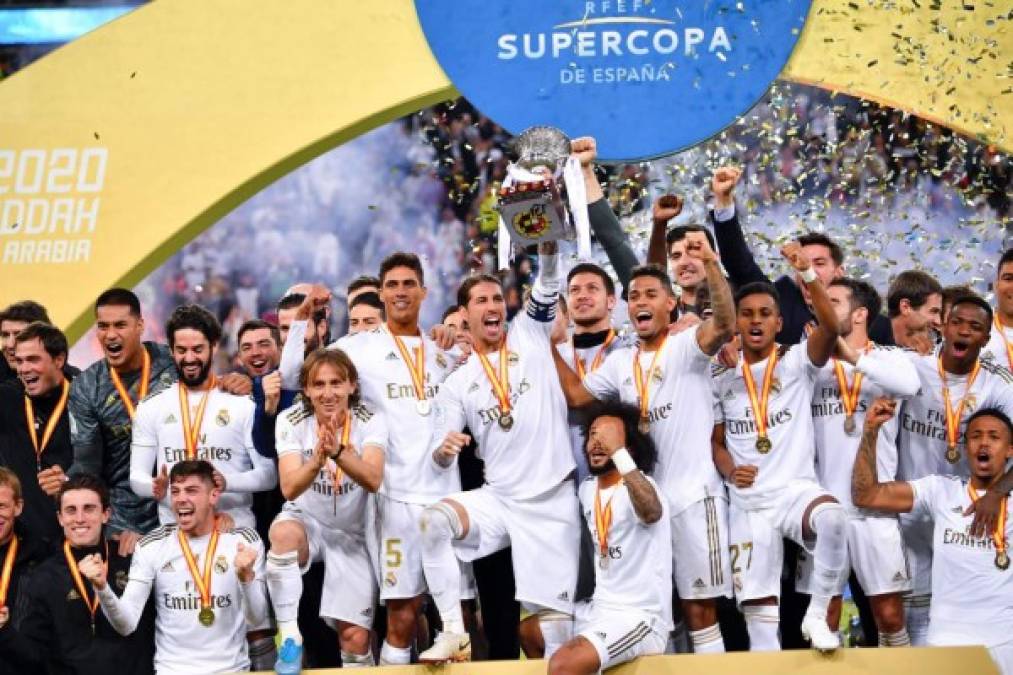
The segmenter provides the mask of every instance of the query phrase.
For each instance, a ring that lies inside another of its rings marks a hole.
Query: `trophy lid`
[[[570,139],[559,129],[549,126],[533,126],[525,130],[513,139],[512,148],[517,157],[516,163],[522,167],[529,169],[539,166],[544,166],[554,169],[560,166],[571,153]]]

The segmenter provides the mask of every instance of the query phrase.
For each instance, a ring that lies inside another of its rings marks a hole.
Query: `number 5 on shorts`
[[[748,552],[748,556],[746,562],[746,569],[749,569],[751,563],[753,542],[743,542],[740,544],[733,544],[729,545],[731,570],[733,574],[741,573],[741,569],[738,564],[740,553]]]
[[[402,553],[400,549],[401,543],[401,539],[397,538],[385,539],[385,551],[386,559],[385,564],[387,568],[396,568],[401,566],[403,557]]]

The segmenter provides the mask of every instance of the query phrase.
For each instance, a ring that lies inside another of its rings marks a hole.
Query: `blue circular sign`
[[[783,69],[802,30],[812,0],[415,0],[417,14],[431,49],[451,81],[468,100],[511,132],[517,133],[532,125],[545,124],[563,129],[570,137],[594,135],[602,159],[627,160],[655,157],[691,147],[720,131],[756,103]]]

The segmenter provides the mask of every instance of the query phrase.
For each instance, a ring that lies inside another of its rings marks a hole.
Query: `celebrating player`
[[[982,353],[982,359],[990,359],[1013,372],[1013,247],[1005,251],[998,264],[995,286],[996,303],[990,339]]]

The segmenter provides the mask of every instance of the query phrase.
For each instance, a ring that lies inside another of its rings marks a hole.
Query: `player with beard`
[[[989,359],[1013,372],[1013,247],[1006,250],[1000,259],[997,268],[997,276],[995,284],[996,306],[989,341],[982,353],[982,359]]]
[[[464,307],[475,347],[469,360],[450,375],[440,388],[432,457],[438,469],[450,472],[460,451],[471,439],[460,431],[467,425],[475,439],[485,466],[485,485],[478,489],[454,494],[425,508],[422,517],[422,552],[427,581],[445,628],[431,648],[419,656],[421,662],[437,663],[470,659],[471,648],[460,611],[461,560],[470,561],[511,546],[517,599],[530,611],[526,622],[538,622],[547,658],[570,637],[577,570],[579,531],[578,505],[571,478],[575,467],[569,448],[566,404],[555,376],[550,353],[550,334],[555,316],[560,283],[555,242],[540,245],[540,267],[525,306],[507,330],[504,291],[497,277],[482,275],[468,278],[458,291],[458,304]],[[521,632],[522,645],[527,649],[541,649],[527,639],[538,631]]]
[[[0,629],[0,657],[20,672],[74,673],[79,674],[116,672],[125,675],[147,675],[153,672],[154,611],[150,603],[145,606],[134,638],[126,639],[117,632],[99,610],[95,590],[79,573],[78,562],[87,557],[96,557],[107,570],[107,575],[115,584],[114,592],[123,592],[130,564],[130,557],[120,555],[104,537],[103,530],[110,517],[110,504],[107,489],[98,478],[89,474],[79,474],[63,484],[58,495],[58,515],[65,539],[62,547],[35,569],[28,583],[22,603],[25,611],[19,626]]]
[[[672,577],[671,536],[666,503],[650,474],[658,455],[649,436],[637,430],[640,414],[636,407],[612,403],[594,410],[587,434],[587,460],[592,475],[580,485],[580,502],[589,533],[593,536],[596,554],[595,587],[586,622],[577,635],[554,654],[547,670],[552,675],[593,674],[643,655],[664,653],[668,632],[672,629],[671,606]]]
[[[73,429],[74,461],[70,474],[90,473],[100,477],[109,489],[112,513],[106,532],[119,543],[120,555],[129,555],[140,535],[158,527],[157,506],[152,499],[138,497],[130,487],[129,476],[132,423],[137,405],[150,394],[156,394],[176,380],[176,369],[167,346],[142,341],[145,326],[138,297],[128,289],[112,288],[99,295],[94,306],[96,336],[105,358],[94,363],[77,377],[72,384],[69,405],[75,424]]]
[[[268,600],[264,585],[263,546],[255,530],[243,527],[230,530],[218,530],[215,509],[221,494],[215,469],[204,460],[184,460],[174,465],[169,476],[172,511],[175,523],[158,528],[139,540],[132,562],[126,587],[119,598],[111,590],[104,565],[97,555],[86,556],[79,563],[80,572],[96,590],[103,612],[116,631],[125,636],[134,632],[148,599],[154,592],[156,613],[154,666],[159,675],[248,671],[250,664],[245,637],[246,626],[264,623],[268,615]]]
[[[877,470],[877,445],[881,438],[880,429],[894,414],[896,403],[887,399],[878,399],[867,414],[861,445],[855,460],[852,478],[853,499],[856,505],[872,510],[921,516],[930,520],[934,555],[932,561],[932,605],[926,644],[937,646],[964,645],[985,645],[1003,675],[1013,675],[1013,576],[1010,572],[1010,542],[1013,538],[1013,521],[1009,520],[1008,499],[1002,499],[1000,517],[995,527],[981,533],[971,533],[968,514],[986,491],[996,486],[1013,454],[1013,427],[1007,414],[997,409],[982,407],[969,417],[966,425],[964,454],[970,478],[933,474],[911,481],[880,481]]]
[[[820,482],[846,509],[848,517],[847,537],[848,563],[869,599],[881,646],[902,646],[910,644],[904,622],[901,594],[908,592],[911,586],[897,517],[856,508],[852,503],[850,473],[859,444],[861,428],[872,401],[880,397],[906,398],[916,394],[919,385],[917,373],[907,356],[897,347],[884,347],[871,342],[868,335],[869,319],[878,315],[881,303],[878,293],[868,283],[848,278],[838,278],[831,282],[827,292],[842,329],[834,356],[818,373],[812,403],[812,417],[814,422],[817,476]],[[882,426],[879,443],[881,449],[878,469],[880,480],[893,481],[897,473],[896,420]],[[813,559],[803,552],[800,556],[796,587],[800,593],[813,593]],[[828,623],[833,631],[840,625],[841,593],[848,571],[830,606]]]
[[[993,319],[991,307],[978,296],[965,296],[955,300],[942,330],[943,343],[936,353],[921,355],[908,352],[918,372],[920,387],[918,394],[904,402],[899,413],[897,480],[912,481],[931,475],[967,476],[968,466],[961,462],[965,417],[979,408],[998,408],[1008,415],[1013,415],[1013,375],[1001,365],[979,358],[981,351],[988,342]],[[928,636],[932,581],[931,566],[933,547],[931,521],[913,512],[900,518],[913,585],[912,593],[904,599],[911,644],[924,645]]]
[[[130,481],[135,494],[159,501],[159,520],[166,525],[174,519],[167,500],[168,472],[174,464],[186,460],[204,459],[214,466],[217,485],[222,494],[216,505],[236,524],[254,528],[255,522],[252,511],[252,493],[269,490],[277,484],[277,474],[273,462],[256,452],[252,439],[254,408],[253,400],[219,391],[211,367],[221,334],[220,324],[208,311],[195,304],[175,308],[166,325],[166,332],[180,381],[160,392],[147,398],[138,405],[132,432]]]
[[[581,378],[557,357],[557,368],[568,405],[579,408],[598,400],[617,399],[640,408],[643,431],[650,434],[659,451],[658,479],[669,502],[675,578],[694,649],[697,653],[717,653],[725,650],[717,618],[716,598],[732,593],[725,552],[727,545],[727,498],[708,450],[713,426],[713,410],[710,398],[710,360],[731,335],[734,317],[731,294],[710,244],[703,232],[688,232],[687,251],[701,261],[713,291],[714,315],[694,328],[669,336],[668,321],[676,303],[670,280],[662,268],[653,264],[633,269],[628,298],[629,317],[638,335],[638,344],[611,353],[602,368]]]
[[[367,503],[383,481],[384,452],[389,438],[383,415],[373,413],[358,403],[356,367],[342,350],[317,350],[308,357],[302,369],[303,401],[284,412],[277,429],[280,483],[288,501],[270,528],[271,547],[266,568],[269,589],[283,643],[280,662],[300,663],[302,638],[297,627],[297,610],[303,590],[301,575],[313,561],[324,561],[326,570],[319,615],[336,622],[343,668],[373,666],[369,640],[377,588],[366,543]]]
[[[776,289],[767,283],[747,284],[736,292],[737,326],[743,344],[738,367],[716,371],[714,385],[716,423],[712,440],[714,462],[729,487],[730,562],[738,602],[744,612],[752,651],[780,650],[778,634],[780,585],[784,551],[782,537],[790,538],[813,555],[813,595],[801,625],[801,633],[819,651],[833,650],[840,646],[839,636],[827,627],[828,604],[839,590],[846,559],[846,517],[843,507],[816,481],[811,407],[816,379],[834,351],[840,324],[824,287],[799,242],[789,242],[781,250],[806,288],[819,323],[805,342],[789,347],[776,344],[776,335],[784,330]]]

